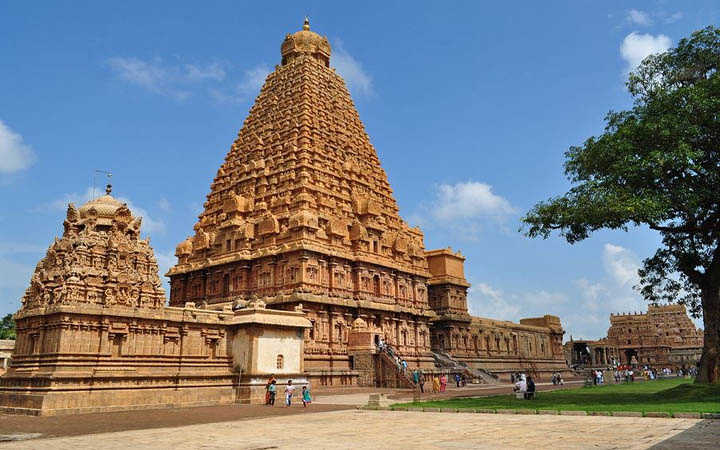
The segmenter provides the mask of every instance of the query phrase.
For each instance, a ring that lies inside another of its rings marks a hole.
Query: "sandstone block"
[[[615,411],[611,413],[613,414],[612,415],[616,417],[642,417],[642,412],[634,411]]]
[[[665,418],[669,418],[671,417],[670,413],[666,412],[645,412],[645,417]]]
[[[558,415],[558,411],[556,410],[539,410],[538,409],[537,414],[544,415]]]
[[[584,411],[571,411],[573,410],[568,411],[562,410],[564,411],[560,411],[560,415],[575,416],[586,416],[588,412]]]
[[[674,418],[685,418],[696,419],[700,419],[702,418],[702,414],[701,413],[689,412],[676,412],[672,414]]]
[[[512,409],[498,409],[497,412],[497,414],[517,414],[516,410]]]

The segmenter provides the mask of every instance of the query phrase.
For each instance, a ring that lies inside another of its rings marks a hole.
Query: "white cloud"
[[[620,47],[620,51],[622,58],[628,63],[627,71],[631,71],[638,67],[643,59],[652,54],[660,53],[666,51],[671,47],[672,43],[671,39],[667,35],[660,34],[656,36],[649,34],[641,34],[636,32],[632,32],[625,37]]]
[[[177,64],[167,63],[160,58],[149,60],[144,60],[134,57],[112,57],[107,60],[109,66],[120,79],[141,87],[151,92],[172,98],[179,101],[187,100],[193,93],[193,89],[210,82],[215,83],[225,80],[227,74],[221,65],[216,62],[204,66],[193,64]]]
[[[244,71],[242,79],[232,89],[216,88],[211,88],[209,91],[211,96],[217,101],[221,103],[243,103],[257,96],[265,81],[270,71],[269,67],[263,63]]]
[[[0,173],[12,173],[26,169],[32,165],[36,160],[36,156],[31,147],[24,143],[22,136],[11,129],[0,119]]]
[[[447,184],[438,185],[433,213],[437,219],[449,221],[460,219],[465,219],[483,217],[504,217],[516,212],[515,208],[504,198],[492,192],[492,187],[486,183],[469,181],[457,183],[453,185]]]
[[[639,257],[629,250],[617,245],[606,243],[603,249],[603,263],[606,271],[618,285],[623,287],[636,285],[639,281],[638,271],[640,267]]]
[[[627,14],[627,19],[630,23],[642,26],[650,26],[653,22],[649,14],[645,12],[634,9],[630,9]]]
[[[479,240],[482,231],[487,228],[497,229],[506,234],[513,233],[507,223],[517,211],[505,198],[494,193],[492,188],[489,184],[473,181],[435,185],[430,200],[426,203],[418,205],[417,209],[408,216],[408,222],[414,226],[420,226],[427,231],[437,229],[442,233],[451,233],[453,240],[468,241],[473,242]]]
[[[545,290],[506,292],[482,281],[481,283],[473,283],[468,292],[468,307],[472,315],[501,320],[517,321],[523,318],[535,317],[558,311],[569,302],[568,297],[563,293],[550,292]]]
[[[518,320],[521,309],[521,306],[511,299],[508,299],[503,291],[493,287],[486,283],[474,283],[468,291],[468,307],[472,315],[482,317],[486,317],[503,320]]]
[[[213,63],[205,67],[189,64],[185,65],[185,74],[188,80],[212,80],[221,81],[226,77],[226,73],[222,67],[217,63]]]
[[[338,73],[346,82],[350,91],[357,95],[364,96],[371,96],[374,92],[372,77],[363,69],[362,64],[346,51],[341,40],[336,40],[333,46],[333,53],[331,59],[331,65],[336,69]]]
[[[78,207],[92,199],[103,194],[98,187],[93,194],[93,187],[88,187],[85,192],[81,194],[75,193],[66,194],[61,198],[44,205],[40,206],[33,211],[43,211],[48,209],[57,211],[66,209],[68,204],[72,202]],[[119,196],[113,195],[117,200],[127,204],[128,208],[132,211],[133,215],[142,217],[142,221],[141,230],[147,233],[163,233],[165,230],[165,223],[160,219],[155,219],[144,209],[135,205],[129,199]]]

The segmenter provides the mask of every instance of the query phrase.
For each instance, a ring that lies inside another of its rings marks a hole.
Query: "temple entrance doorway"
[[[637,350],[633,349],[627,349],[626,351],[625,349],[626,364],[631,365],[637,365],[638,361],[637,356]]]
[[[573,362],[572,360],[573,365],[590,365],[592,362],[592,360],[589,348],[587,344],[583,342],[577,343],[577,342],[573,344]]]

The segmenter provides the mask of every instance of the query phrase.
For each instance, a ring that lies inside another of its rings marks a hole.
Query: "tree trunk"
[[[696,382],[701,383],[720,383],[720,283],[711,281],[710,286],[706,287],[701,291],[704,328],[704,346]]]

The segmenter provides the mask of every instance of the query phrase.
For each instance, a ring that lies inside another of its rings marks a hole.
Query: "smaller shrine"
[[[72,203],[68,206],[63,235],[52,243],[36,268],[16,316],[17,338],[10,365],[0,380],[0,411],[39,415],[212,404],[262,402],[266,378],[275,373],[280,386],[292,378],[296,384],[303,384],[303,338],[305,329],[312,326],[301,311],[268,310],[262,301],[255,298],[235,310],[230,307],[214,311],[199,309],[191,301],[180,307],[167,307],[155,257],[149,241],[140,237],[141,218],[133,216],[127,205],[114,198],[109,185],[106,194],[77,208]]]
[[[696,365],[702,354],[704,336],[701,329],[696,328],[689,316],[684,305],[675,304],[665,305],[649,305],[647,313],[640,312],[611,314],[607,337],[597,340],[571,340],[564,344],[565,355],[569,365],[573,368],[590,368],[609,367],[623,365],[635,367],[648,365],[656,368],[685,369]]]

